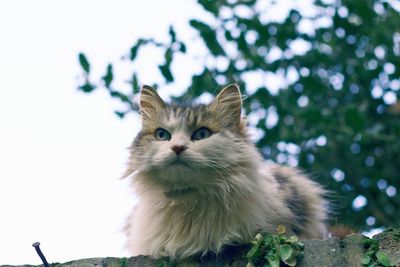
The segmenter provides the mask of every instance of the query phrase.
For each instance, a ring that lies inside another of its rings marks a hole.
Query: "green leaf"
[[[197,30],[205,43],[207,47],[214,56],[223,55],[225,55],[224,49],[222,47],[218,42],[215,29],[213,29],[208,25],[200,21],[196,20],[190,20],[190,25]]]
[[[170,66],[167,64],[165,65],[159,65],[158,67],[161,73],[166,80],[168,82],[172,82],[174,79],[172,74],[170,70]]]
[[[171,38],[171,43],[177,42],[176,41],[176,33],[171,25],[169,28],[169,34]]]
[[[297,248],[302,251],[303,251],[305,246],[304,247],[304,243],[303,243],[299,241],[299,242],[296,243]]]
[[[140,89],[139,83],[136,73],[133,73],[132,76],[131,84],[132,86],[132,92],[135,94],[139,93]]]
[[[111,83],[113,80],[113,69],[111,64],[108,64],[106,73],[102,78],[103,82],[104,80],[105,86],[106,88],[110,87]]]
[[[185,44],[181,42],[180,44],[179,51],[183,53],[186,53],[187,49]]]
[[[293,254],[293,250],[291,246],[287,244],[285,244],[281,246],[279,250],[281,260],[284,261],[288,260]]]
[[[96,87],[88,82],[83,85],[79,87],[79,89],[86,93],[90,93],[91,92],[95,89],[96,89]]]
[[[130,52],[130,60],[132,61],[136,59],[134,58],[136,58],[139,47],[139,45],[135,45],[131,47]]]
[[[278,258],[274,255],[267,255],[266,258],[271,267],[279,267],[280,262],[279,258]]]
[[[246,257],[249,258],[253,258],[255,255],[259,247],[259,244],[256,244],[247,252]]]
[[[371,261],[371,257],[368,255],[364,254],[361,259],[361,263],[364,265],[370,264],[368,263]]]
[[[119,267],[126,267],[127,262],[127,258],[123,257],[125,258],[121,258],[119,263]]]
[[[90,71],[90,64],[87,59],[85,55],[83,53],[79,53],[78,58],[79,58],[79,62],[84,71],[88,74]]]
[[[292,243],[297,243],[299,240],[297,236],[290,236],[287,240],[287,242]]]
[[[253,245],[251,249],[247,252],[246,256],[247,258],[251,258],[255,255],[259,248],[262,242],[262,239],[258,238],[256,238],[256,239],[252,241]]]
[[[367,237],[362,240],[363,245],[371,245],[373,243],[373,239],[367,238]]]
[[[219,11],[221,4],[220,5],[219,1],[201,0],[199,0],[198,3],[206,10],[210,12],[215,15],[217,15]]]
[[[134,61],[137,55],[138,51],[141,46],[146,44],[150,41],[152,40],[139,39],[135,45],[131,47],[130,52],[130,60],[133,61]]]
[[[367,255],[371,257],[375,254],[375,250],[370,250],[365,253],[365,255]]]
[[[267,246],[267,247],[271,245],[273,243],[273,239],[272,239],[271,235],[269,235],[265,237],[264,242],[265,246]]]
[[[115,114],[121,119],[123,119],[126,114],[126,112],[124,112],[114,111]]]
[[[288,259],[284,261],[284,263],[290,266],[296,266],[297,264],[297,260],[294,254],[292,254],[292,256]]]
[[[362,242],[364,246],[365,249],[369,249],[373,250],[379,248],[379,244],[377,240],[368,238],[365,238]]]
[[[376,256],[378,260],[383,266],[388,267],[392,266],[392,265],[389,258],[388,258],[386,254],[380,251],[379,250],[376,254]]]
[[[110,93],[111,97],[120,99],[122,102],[126,103],[130,103],[130,100],[128,96],[117,91],[110,91]]]
[[[164,56],[165,58],[165,63],[166,61],[165,65],[170,65],[170,64],[172,61],[173,56],[173,52],[171,48],[168,48],[165,52]]]

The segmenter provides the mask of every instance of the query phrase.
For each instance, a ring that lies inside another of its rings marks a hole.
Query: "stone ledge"
[[[323,240],[308,240],[304,241],[304,257],[299,262],[298,267],[362,267],[361,258],[365,252],[362,241],[365,237],[359,234],[354,234],[341,239],[336,237]],[[236,249],[235,253],[228,255],[223,255],[216,257],[210,257],[206,259],[190,259],[180,262],[170,262],[166,259],[155,260],[146,256],[142,256],[127,258],[99,258],[83,259],[60,264],[58,263],[52,264],[53,267],[165,267],[169,266],[180,267],[197,267],[201,266],[210,267],[245,267],[247,263],[246,260],[241,259],[244,253],[244,249]],[[384,252],[388,257],[393,265],[400,267],[400,229],[391,229],[373,237],[379,242],[380,251]],[[1,265],[0,267],[35,267],[35,265],[22,265],[18,266],[6,265]]]

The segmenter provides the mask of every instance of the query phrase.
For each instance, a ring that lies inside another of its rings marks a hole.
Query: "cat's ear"
[[[143,85],[141,89],[140,94],[140,111],[142,118],[143,121],[148,119],[157,117],[157,114],[160,114],[166,108],[166,104],[165,103],[158,94],[155,89],[147,85]]]
[[[242,99],[239,87],[237,84],[231,84],[222,89],[222,91],[218,94],[210,105],[210,106],[218,115],[223,122],[233,126],[237,126],[240,124],[241,118]]]

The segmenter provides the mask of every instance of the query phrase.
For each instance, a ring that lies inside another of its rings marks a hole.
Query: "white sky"
[[[81,258],[115,256],[129,256],[123,248],[124,236],[120,231],[134,201],[126,182],[117,179],[123,173],[127,155],[127,148],[138,130],[139,122],[137,117],[132,115],[121,121],[112,113],[116,105],[103,91],[88,95],[76,91],[77,82],[76,77],[80,70],[77,61],[78,52],[85,51],[97,73],[102,74],[107,61],[117,62],[138,37],[149,36],[165,39],[170,22],[178,26],[178,35],[187,38],[190,33],[186,18],[205,13],[192,1],[125,1],[73,0],[65,1],[43,0],[5,0],[0,2],[0,264],[41,264],[40,260],[31,244],[40,240],[42,249],[49,262],[63,262]],[[142,79],[152,83],[158,78],[143,62]],[[184,72],[193,70],[182,69],[183,82],[176,88],[181,90],[187,86],[191,76]]]

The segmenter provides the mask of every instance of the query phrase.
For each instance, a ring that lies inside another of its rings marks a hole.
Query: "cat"
[[[147,255],[156,258],[166,256],[176,259],[180,259],[209,252],[218,254],[224,246],[248,243],[258,231],[275,232],[278,225],[285,225],[288,234],[295,234],[304,239],[319,238],[324,237],[327,214],[323,188],[296,169],[265,162],[247,135],[245,121],[241,116],[242,100],[239,88],[235,83],[224,88],[210,104],[168,104],[163,101],[154,89],[148,86],[143,86],[140,93],[140,110],[142,122],[142,129],[132,143],[126,176],[131,178],[139,200],[128,220],[125,228],[127,235],[127,247],[132,256]]]

